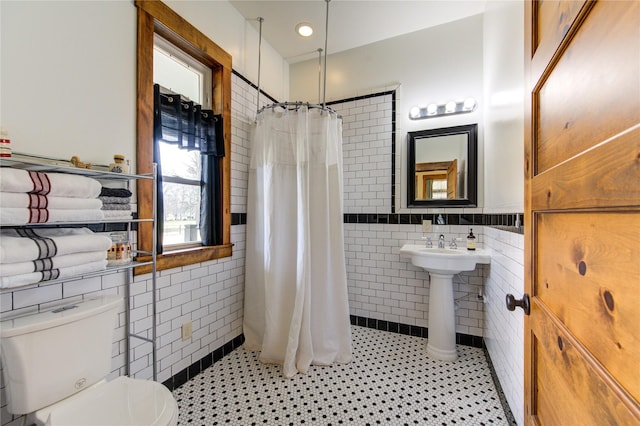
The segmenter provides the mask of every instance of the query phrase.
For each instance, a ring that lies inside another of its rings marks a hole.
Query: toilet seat
[[[63,400],[35,412],[30,417],[39,424],[50,426],[62,425],[67,426],[114,426],[119,425],[176,426],[178,417],[178,406],[170,391],[160,383],[121,376],[110,382],[100,382]]]

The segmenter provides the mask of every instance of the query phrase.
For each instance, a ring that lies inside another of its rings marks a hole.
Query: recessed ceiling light
[[[309,23],[303,22],[296,25],[295,30],[297,34],[303,37],[308,37],[312,35],[313,33],[313,29]]]

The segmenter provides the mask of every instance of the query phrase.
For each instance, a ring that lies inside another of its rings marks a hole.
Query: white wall
[[[485,169],[484,186],[484,202],[485,212],[522,212],[524,208],[524,37],[524,7],[522,2],[508,1],[489,1],[484,16],[483,36],[484,40],[484,97],[485,101],[484,120]]]
[[[135,142],[136,75],[135,70],[136,46],[136,22],[135,7],[129,2],[74,2],[70,1],[34,2],[2,1],[1,6],[1,68],[0,83],[2,90],[0,121],[8,130],[13,151],[70,159],[72,155],[77,155],[84,161],[100,164],[110,164],[115,153],[124,154],[128,159],[133,157]]]
[[[81,160],[96,164],[109,164],[116,152],[134,160],[136,126],[136,8],[131,1],[59,1],[37,2],[1,1],[0,6],[1,31],[0,108],[0,124],[8,129],[14,151],[66,159],[77,154]],[[233,67],[256,81],[257,69],[257,33],[228,2],[172,1],[166,3],[233,56]],[[274,97],[286,99],[288,94],[288,64],[266,43],[262,45],[262,87]]]
[[[233,56],[233,69],[257,85],[259,34],[249,22],[227,1],[169,0],[165,3]],[[289,100],[289,65],[273,48],[267,41],[263,39],[261,51],[261,89],[278,100]]]
[[[393,86],[400,86],[397,95],[396,137],[397,147],[396,194],[398,198],[395,207],[401,207],[400,212],[410,212],[406,208],[406,132],[411,131],[475,123],[479,124],[478,153],[478,204],[482,207],[483,177],[483,66],[482,15],[468,18],[389,39],[335,54],[327,55],[327,101],[343,99],[383,91]],[[462,100],[470,96],[478,101],[478,108],[473,113],[413,121],[408,118],[409,109],[415,105],[425,106],[430,103],[443,103],[451,99]],[[313,101],[317,100],[317,59],[290,65],[291,98]]]

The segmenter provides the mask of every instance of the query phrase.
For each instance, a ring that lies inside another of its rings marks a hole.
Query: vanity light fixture
[[[477,106],[477,102],[474,98],[470,97],[462,101],[451,101],[441,104],[432,103],[424,107],[415,106],[410,109],[409,116],[410,119],[414,120],[437,117],[439,116],[452,115],[471,112],[475,110]]]
[[[313,29],[310,23],[302,22],[298,24],[297,24],[295,28],[296,33],[300,36],[303,37],[308,37],[312,35],[313,33]]]

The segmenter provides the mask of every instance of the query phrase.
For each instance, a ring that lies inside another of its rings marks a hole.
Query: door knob
[[[529,295],[525,293],[521,299],[517,299],[511,294],[506,294],[506,306],[509,311],[514,311],[517,307],[521,307],[526,315],[530,315],[530,304]]]

